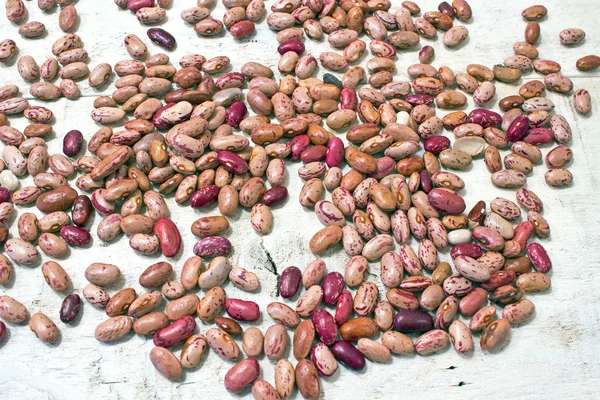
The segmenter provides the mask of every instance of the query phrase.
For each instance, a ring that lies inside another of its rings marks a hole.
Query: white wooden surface
[[[598,51],[600,39],[596,0],[569,2],[546,0],[550,15],[541,22],[542,32],[539,48],[541,57],[557,60],[578,88],[585,87],[592,93],[594,112],[586,118],[575,114],[571,98],[548,92],[558,111],[566,116],[572,127],[574,160],[569,167],[576,179],[572,187],[559,189],[548,187],[543,180],[545,165],[536,166],[526,185],[544,200],[546,217],[552,228],[551,238],[542,241],[553,261],[552,288],[548,293],[527,295],[537,305],[535,319],[513,330],[510,345],[496,354],[484,354],[477,345],[473,354],[463,358],[452,349],[431,357],[396,357],[387,365],[370,363],[359,374],[341,367],[333,377],[321,380],[323,397],[331,399],[436,398],[597,398],[600,367],[599,244],[597,189],[600,182],[596,172],[600,143],[597,130],[600,89],[599,72],[581,73],[575,69],[575,59]],[[0,346],[0,399],[35,399],[228,398],[222,382],[226,371],[233,365],[209,351],[200,368],[185,372],[180,383],[169,382],[156,372],[147,358],[153,340],[131,334],[118,343],[101,344],[93,338],[94,327],[106,318],[104,312],[84,303],[82,317],[73,326],[60,323],[57,313],[64,296],[51,291],[42,278],[40,263],[32,267],[15,266],[15,281],[0,290],[24,303],[32,314],[40,310],[54,319],[61,331],[60,341],[49,346],[36,339],[26,326],[9,325],[9,336]],[[225,286],[229,296],[255,300],[262,306],[263,318],[255,324],[264,330],[273,322],[264,311],[267,304],[276,299],[276,279],[265,254],[269,252],[279,272],[289,265],[305,266],[313,257],[308,249],[308,239],[321,227],[311,210],[302,209],[297,202],[301,182],[296,173],[299,163],[288,164],[290,201],[274,210],[275,232],[261,239],[249,226],[246,209],[231,219],[232,263],[256,272],[261,278],[260,293],[252,295],[239,291],[229,282]],[[492,66],[512,54],[512,43],[521,40],[525,24],[519,14],[531,1],[471,1],[474,13],[469,40],[457,51],[445,49],[440,41],[420,40],[436,48],[435,66],[447,65],[459,72],[472,62]],[[180,11],[196,2],[176,0],[163,27],[178,38],[178,48],[170,54],[174,66],[182,54],[199,53],[209,57],[226,54],[232,59],[232,71],[248,61],[257,61],[276,69],[278,57],[274,35],[262,21],[255,36],[239,43],[229,36],[201,39],[179,16]],[[147,42],[151,55],[162,51],[146,39],[147,27],[141,26],[131,12],[118,9],[111,0],[77,2],[80,21],[78,32],[91,56],[90,67],[102,62],[114,63],[129,58],[121,42],[126,34],[135,33]],[[106,246],[94,235],[99,216],[94,217],[92,247],[72,249],[70,258],[59,263],[70,273],[74,293],[87,284],[83,272],[91,262],[100,261],[119,265],[125,276],[109,293],[129,286],[143,292],[137,281],[140,272],[163,256],[147,258],[132,254],[125,236]],[[80,129],[88,139],[98,128],[89,116],[97,90],[89,88],[85,80],[79,83],[84,96],[75,102],[63,99],[43,104],[54,110],[56,139],[47,143],[51,153],[60,151],[61,138],[69,129]],[[13,38],[19,46],[19,56],[32,54],[40,65],[51,54],[50,46],[62,33],[57,24],[58,11],[43,15],[33,1],[26,1],[30,20],[44,22],[49,32],[41,39],[21,39],[17,26],[0,17],[0,39]],[[514,199],[514,191],[493,188],[482,160],[478,158],[470,171],[458,173],[468,182],[464,194],[469,209],[478,199],[489,201],[499,195]],[[198,216],[217,214],[216,208],[198,211],[169,200],[170,210],[183,235],[183,250],[173,262],[177,276],[195,241],[188,227]],[[570,27],[581,27],[588,33],[585,42],[570,49],[559,44],[558,31]],[[17,75],[15,62],[0,66],[0,84],[17,83],[28,98],[28,85]],[[342,271],[348,257],[340,247],[324,256],[329,271]],[[417,49],[400,53],[397,60],[397,80],[407,79],[405,67],[417,61]],[[261,358],[262,377],[272,383],[274,363]],[[328,48],[327,43],[307,41],[307,51],[317,55]],[[516,92],[517,87],[497,83],[498,99]],[[380,284],[378,263],[372,263],[369,278]],[[438,1],[419,1],[424,11],[437,9]],[[22,129],[28,124],[24,119],[10,118],[10,125]],[[225,11],[220,3],[213,11],[213,16],[220,19]],[[535,73],[525,76],[524,80],[542,77]],[[199,332],[205,332],[209,326],[199,323]],[[17,237],[15,220],[9,231]],[[442,260],[449,260],[448,251],[441,253]],[[252,397],[247,389],[241,396]],[[393,0],[395,10],[401,1]],[[103,93],[112,92],[108,84]],[[551,146],[543,146],[544,155]],[[34,206],[26,210],[38,213]]]

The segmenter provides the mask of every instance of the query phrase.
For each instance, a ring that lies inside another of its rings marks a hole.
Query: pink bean
[[[258,320],[260,316],[260,310],[258,304],[252,301],[248,301],[237,299],[227,299],[225,302],[225,309],[228,315],[232,318],[241,321],[249,321],[249,322]]]

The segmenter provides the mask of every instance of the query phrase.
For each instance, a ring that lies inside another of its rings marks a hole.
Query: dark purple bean
[[[409,103],[414,106],[417,105],[421,105],[425,104],[426,105],[431,104],[434,102],[435,98],[427,94],[421,94],[423,93],[419,94],[413,94],[406,97],[405,100]]]
[[[230,151],[224,151],[218,152],[217,159],[221,166],[228,171],[234,174],[241,174],[247,171],[249,167],[247,162],[243,158],[236,154]]]
[[[288,191],[286,187],[282,186],[275,186],[265,192],[262,199],[262,203],[270,207],[280,204],[286,200],[288,196]]]
[[[420,333],[429,331],[433,329],[433,320],[430,314],[424,311],[408,310],[403,309],[398,312],[394,318],[394,329],[400,332],[407,333]]]
[[[9,190],[8,189],[4,187],[0,187],[0,203],[8,202],[11,201],[11,194]]]
[[[63,152],[66,156],[73,157],[78,154],[81,149],[83,142],[83,137],[82,133],[78,130],[71,130],[64,136],[63,143]]]
[[[7,329],[5,323],[2,321],[0,321],[0,343],[1,343],[6,335],[7,331]]]
[[[92,214],[93,208],[92,203],[90,199],[87,195],[79,195],[74,202],[72,208],[72,220],[75,225],[82,227],[86,225],[88,221]]]
[[[335,305],[339,297],[344,289],[345,283],[344,278],[342,274],[334,271],[327,274],[323,280],[322,284],[323,292],[323,299],[326,304],[331,305]]]
[[[233,127],[239,127],[240,122],[246,117],[247,113],[247,108],[244,102],[240,101],[236,101],[231,104],[226,113],[226,119],[227,123]]]
[[[423,145],[425,150],[433,153],[437,154],[446,149],[450,148],[450,143],[451,145],[450,139],[444,136],[434,136],[426,139]]]
[[[232,247],[231,243],[227,238],[218,236],[213,236],[201,239],[194,245],[193,252],[198,256],[204,258],[211,258],[219,256],[227,256],[231,251]]]
[[[515,142],[519,141],[526,136],[529,130],[529,118],[525,115],[519,116],[512,122],[507,130],[507,137],[510,142]]]
[[[339,88],[341,90],[345,89],[344,88],[342,83],[337,77],[330,73],[327,73],[323,74],[323,82],[326,84],[332,84]]]
[[[322,342],[328,346],[332,344],[336,341],[338,334],[338,327],[332,315],[326,310],[322,309],[317,309],[314,313],[311,318],[317,335]]]
[[[483,109],[480,108],[472,110],[469,114],[468,117],[469,122],[481,125],[484,128],[490,127],[494,127],[500,125],[502,121],[502,117],[497,113],[491,110]]]
[[[420,173],[420,186],[422,191],[426,193],[429,193],[433,188],[433,182],[431,178],[431,176],[426,170],[422,170]]]
[[[300,269],[294,266],[286,268],[281,274],[278,286],[281,297],[286,298],[290,298],[294,296],[297,292],[299,288],[302,277],[302,273]]]
[[[452,18],[454,18],[454,11],[452,7],[448,2],[444,1],[438,5],[438,10],[444,14]]]
[[[327,151],[327,147],[320,145],[315,145],[317,146],[312,146],[305,149],[300,155],[300,159],[306,164],[317,161],[321,161],[326,158]]]
[[[282,43],[278,46],[277,51],[282,55],[290,51],[292,51],[300,55],[305,52],[305,47],[302,41],[301,41],[297,39],[292,39],[286,41]]]
[[[337,340],[330,348],[336,359],[352,370],[362,370],[365,365],[365,359],[361,352],[355,347],[350,343],[344,340]]]
[[[81,305],[81,300],[79,295],[73,293],[67,296],[63,301],[60,311],[60,320],[64,323],[70,323],[74,321],[77,317],[79,313]]]
[[[218,186],[214,185],[209,185],[199,189],[193,193],[189,201],[192,208],[200,208],[205,207],[209,205],[217,199],[220,190]]]
[[[471,243],[467,244],[460,244],[455,246],[451,249],[450,254],[453,259],[461,255],[470,257],[476,259],[483,255],[483,250],[476,244]]]
[[[289,143],[289,147],[291,151],[291,159],[295,160],[299,158],[304,150],[310,145],[310,138],[306,134],[302,135],[299,135],[292,138]]]
[[[74,246],[78,246],[85,245],[90,242],[91,238],[90,233],[86,230],[80,227],[67,225],[61,228],[60,232],[60,236],[70,245]]]
[[[168,32],[161,28],[152,28],[147,31],[148,37],[152,42],[165,49],[170,51],[174,49],[176,45],[176,39]]]

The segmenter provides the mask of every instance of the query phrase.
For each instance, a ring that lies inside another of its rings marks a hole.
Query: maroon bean
[[[404,100],[414,106],[417,105],[426,105],[431,104],[434,102],[435,98],[427,94],[420,93],[422,94],[416,94],[408,95]]]
[[[2,321],[0,321],[0,343],[1,343],[6,335],[7,331],[7,329],[5,323]]]
[[[323,160],[326,156],[328,151],[326,146],[321,145],[313,146],[307,148],[301,153],[300,158],[305,164],[311,163],[312,162],[319,161]]]
[[[356,110],[358,106],[358,99],[356,94],[356,90],[352,88],[347,87],[342,89],[340,94],[341,104],[341,109],[345,109]]]
[[[292,138],[289,143],[289,147],[291,151],[291,159],[295,160],[299,158],[304,150],[310,145],[310,138],[306,135],[299,135]]]
[[[234,24],[230,29],[231,34],[234,38],[239,39],[245,38],[251,35],[255,30],[255,25],[252,21],[244,20],[245,21],[240,21]]]
[[[531,260],[534,267],[540,272],[547,273],[552,269],[552,263],[546,251],[542,245],[538,243],[530,243],[527,247],[528,255]]]
[[[193,335],[196,328],[196,323],[194,317],[187,315],[159,330],[154,335],[153,340],[154,346],[167,348],[179,344],[184,343],[189,337]]]
[[[262,199],[262,203],[270,207],[280,204],[286,200],[288,196],[288,191],[286,187],[282,186],[275,186],[265,192]]]
[[[525,137],[521,139],[524,142],[535,145],[550,143],[554,140],[554,135],[551,129],[545,128],[534,128],[529,130]]]
[[[277,51],[282,55],[290,51],[292,51],[300,55],[305,52],[305,47],[302,41],[301,41],[297,39],[292,39],[286,41],[282,43],[278,46]]]
[[[170,51],[174,49],[176,45],[176,39],[168,32],[161,28],[152,28],[147,31],[147,35],[150,40],[154,43],[163,48]]]
[[[299,288],[302,277],[302,273],[299,268],[293,266],[285,268],[280,277],[278,286],[281,297],[286,298],[290,298],[294,296],[297,292]]]
[[[469,243],[470,244],[460,244],[455,246],[451,249],[450,254],[453,259],[461,255],[466,256],[477,259],[483,255],[483,250],[477,244],[473,244]]]
[[[68,225],[61,228],[60,232],[60,236],[70,245],[75,246],[85,245],[90,242],[91,238],[90,233],[86,230],[82,228]]]
[[[471,111],[468,116],[469,123],[474,123],[480,125],[484,128],[490,127],[494,127],[500,125],[502,121],[502,117],[497,113],[493,111],[479,108]]]
[[[162,254],[166,257],[174,257],[179,251],[181,247],[181,238],[180,233],[175,223],[170,219],[162,217],[155,222],[153,229],[154,234],[158,237]]]
[[[344,144],[342,140],[338,137],[334,137],[329,140],[327,148],[326,158],[326,162],[329,168],[338,167],[340,166],[344,158]]]
[[[338,334],[338,328],[332,315],[326,310],[322,309],[317,309],[312,316],[312,321],[315,328],[316,333],[320,340],[327,345],[331,345],[336,341]]]
[[[212,236],[201,239],[194,245],[193,252],[198,256],[204,258],[211,258],[221,256],[227,256],[231,251],[232,246],[230,241],[227,238],[219,236]]]
[[[433,320],[430,314],[424,311],[401,309],[394,318],[394,329],[403,333],[420,333],[429,331],[433,329]]]
[[[351,292],[348,290],[344,290],[340,296],[337,302],[335,316],[335,320],[338,326],[342,325],[349,320],[353,310],[353,298]]]
[[[421,172],[420,170],[420,187],[423,192],[428,193],[432,190],[433,190],[433,182],[431,178],[431,176],[426,170],[422,170]]]
[[[8,189],[4,187],[0,187],[0,203],[8,202],[11,201],[11,194],[9,190]]]
[[[323,294],[323,299],[326,304],[330,305],[334,305],[337,301],[341,294],[344,289],[345,283],[344,278],[342,274],[338,272],[329,272],[325,277],[322,282]]]
[[[250,322],[258,320],[260,316],[260,310],[258,304],[252,301],[248,301],[237,299],[227,299],[224,306],[227,313],[231,318],[241,321],[246,321]]]
[[[509,285],[514,281],[516,277],[516,273],[513,271],[508,271],[500,270],[502,271],[497,271],[491,274],[490,279],[486,281],[480,283],[480,287],[485,290],[492,291],[496,289],[501,286]]]
[[[217,199],[220,189],[217,185],[209,185],[204,187],[203,187],[194,192],[189,201],[192,208],[200,208],[205,207],[209,205]]]
[[[240,101],[236,101],[231,104],[226,113],[226,119],[227,123],[233,127],[239,127],[240,122],[246,117],[247,113],[247,108],[244,102]]]
[[[440,211],[445,213],[454,215],[462,213],[466,207],[464,200],[458,193],[445,189],[439,188],[431,190],[428,194],[428,198],[431,205]]]
[[[71,130],[64,136],[63,143],[63,152],[66,156],[73,157],[78,154],[81,149],[83,142],[83,137],[82,133],[78,130]]]
[[[362,370],[365,365],[365,358],[359,350],[350,343],[344,340],[337,340],[330,348],[336,359],[352,370]]]
[[[75,225],[82,227],[86,225],[88,221],[92,214],[93,208],[92,203],[90,199],[87,195],[79,195],[74,202],[72,208],[72,220]]]
[[[242,174],[247,171],[249,167],[247,162],[243,158],[236,154],[230,151],[220,151],[217,156],[217,159],[221,166],[228,171],[234,174]]]
[[[67,296],[63,301],[60,311],[60,320],[64,323],[70,323],[74,321],[77,317],[79,313],[81,305],[81,300],[78,295],[73,293]]]
[[[433,153],[438,155],[442,151],[446,149],[450,148],[450,143],[451,145],[450,139],[444,136],[434,136],[426,139],[423,145],[425,150]]]
[[[520,115],[512,122],[507,130],[507,137],[510,142],[516,142],[520,140],[527,135],[529,128],[529,118],[525,115]]]

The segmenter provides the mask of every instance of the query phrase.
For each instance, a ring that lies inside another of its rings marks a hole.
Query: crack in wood
[[[277,271],[277,267],[270,253],[266,247],[264,245],[262,237],[259,243],[259,244],[265,255],[269,264],[271,265],[271,268],[267,268],[267,271],[268,270],[278,277],[279,277],[279,275]]]

